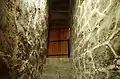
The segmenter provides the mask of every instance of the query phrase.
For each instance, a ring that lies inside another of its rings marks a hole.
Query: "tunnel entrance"
[[[69,45],[70,41],[69,43],[70,33],[70,20],[71,22],[70,18],[71,19],[70,15],[71,9],[71,0],[49,0],[49,25],[48,40],[48,52],[47,57],[59,58],[63,57],[61,58],[66,57],[64,58],[69,57],[70,57],[70,43]]]
[[[9,70],[7,66],[7,64],[3,58],[1,56],[0,58],[0,79],[9,79]]]

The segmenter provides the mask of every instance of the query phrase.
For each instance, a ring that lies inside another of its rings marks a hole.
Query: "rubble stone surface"
[[[47,10],[47,0],[1,0],[0,3],[0,57],[6,61],[7,68],[9,69],[9,78],[12,79],[40,79],[40,78],[45,61],[47,50],[47,19],[48,15]]]
[[[74,79],[120,79],[120,72],[119,67],[120,49],[120,1],[118,0],[76,0],[76,2],[73,14],[73,20],[71,36],[71,55],[75,71],[76,71],[74,75]]]

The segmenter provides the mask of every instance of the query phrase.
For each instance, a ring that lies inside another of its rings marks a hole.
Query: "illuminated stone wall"
[[[77,71],[74,74],[74,79],[120,79],[120,37],[120,0],[76,0],[76,1],[73,18],[74,22],[73,21],[72,32],[72,39],[71,47],[72,45],[71,52],[75,71]]]
[[[45,57],[47,46],[47,6],[47,0],[1,0],[0,5],[0,56],[2,59],[6,64],[9,69],[9,77],[12,79],[40,79],[40,78],[42,71],[43,65],[45,62]],[[1,63],[0,65],[2,65]],[[2,79],[1,77],[0,79]]]

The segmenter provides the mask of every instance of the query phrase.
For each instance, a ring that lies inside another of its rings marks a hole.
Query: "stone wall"
[[[76,0],[76,2],[73,14],[73,20],[71,40],[71,56],[73,60],[74,69],[75,69],[74,79],[120,79],[120,0]]]
[[[43,66],[43,65],[45,62],[45,57],[47,46],[47,0],[1,0],[0,3],[0,59],[1,57],[0,63],[4,62],[4,63],[7,67],[6,73],[9,72],[7,75],[9,74],[9,78],[12,79],[40,79],[41,74]],[[4,67],[3,64],[0,64],[0,67]],[[0,77],[0,79],[2,79],[2,77]],[[3,71],[5,71],[4,69]],[[4,77],[3,79],[5,79]],[[6,79],[8,79],[7,77]]]

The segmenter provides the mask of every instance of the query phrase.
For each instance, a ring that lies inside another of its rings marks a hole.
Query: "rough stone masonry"
[[[74,79],[120,79],[120,0],[76,0],[76,2],[73,14],[73,20],[71,40],[71,52],[75,71],[76,71],[74,75]]]
[[[40,77],[42,70],[43,65],[45,62],[45,57],[47,46],[47,14],[48,16],[47,9],[47,0],[1,0],[0,3],[0,69],[2,69],[2,67],[6,69],[6,71],[1,77],[0,75],[0,79],[40,79]]]
[[[71,56],[73,67],[74,65],[73,79],[116,79],[120,79],[120,0],[75,0],[76,2],[73,14],[73,22],[71,30],[72,30],[71,35]],[[8,77],[11,79],[40,79],[41,74],[43,66],[45,62],[45,55],[47,47],[47,25],[46,27],[47,21],[47,3],[46,5],[47,0],[1,0],[0,5],[0,67],[1,71],[4,67],[5,71],[2,77],[0,74],[0,79],[8,79]],[[66,77],[60,77],[61,78],[66,78]],[[73,77],[67,77],[68,78],[72,78]],[[61,71],[62,73],[62,68]]]

